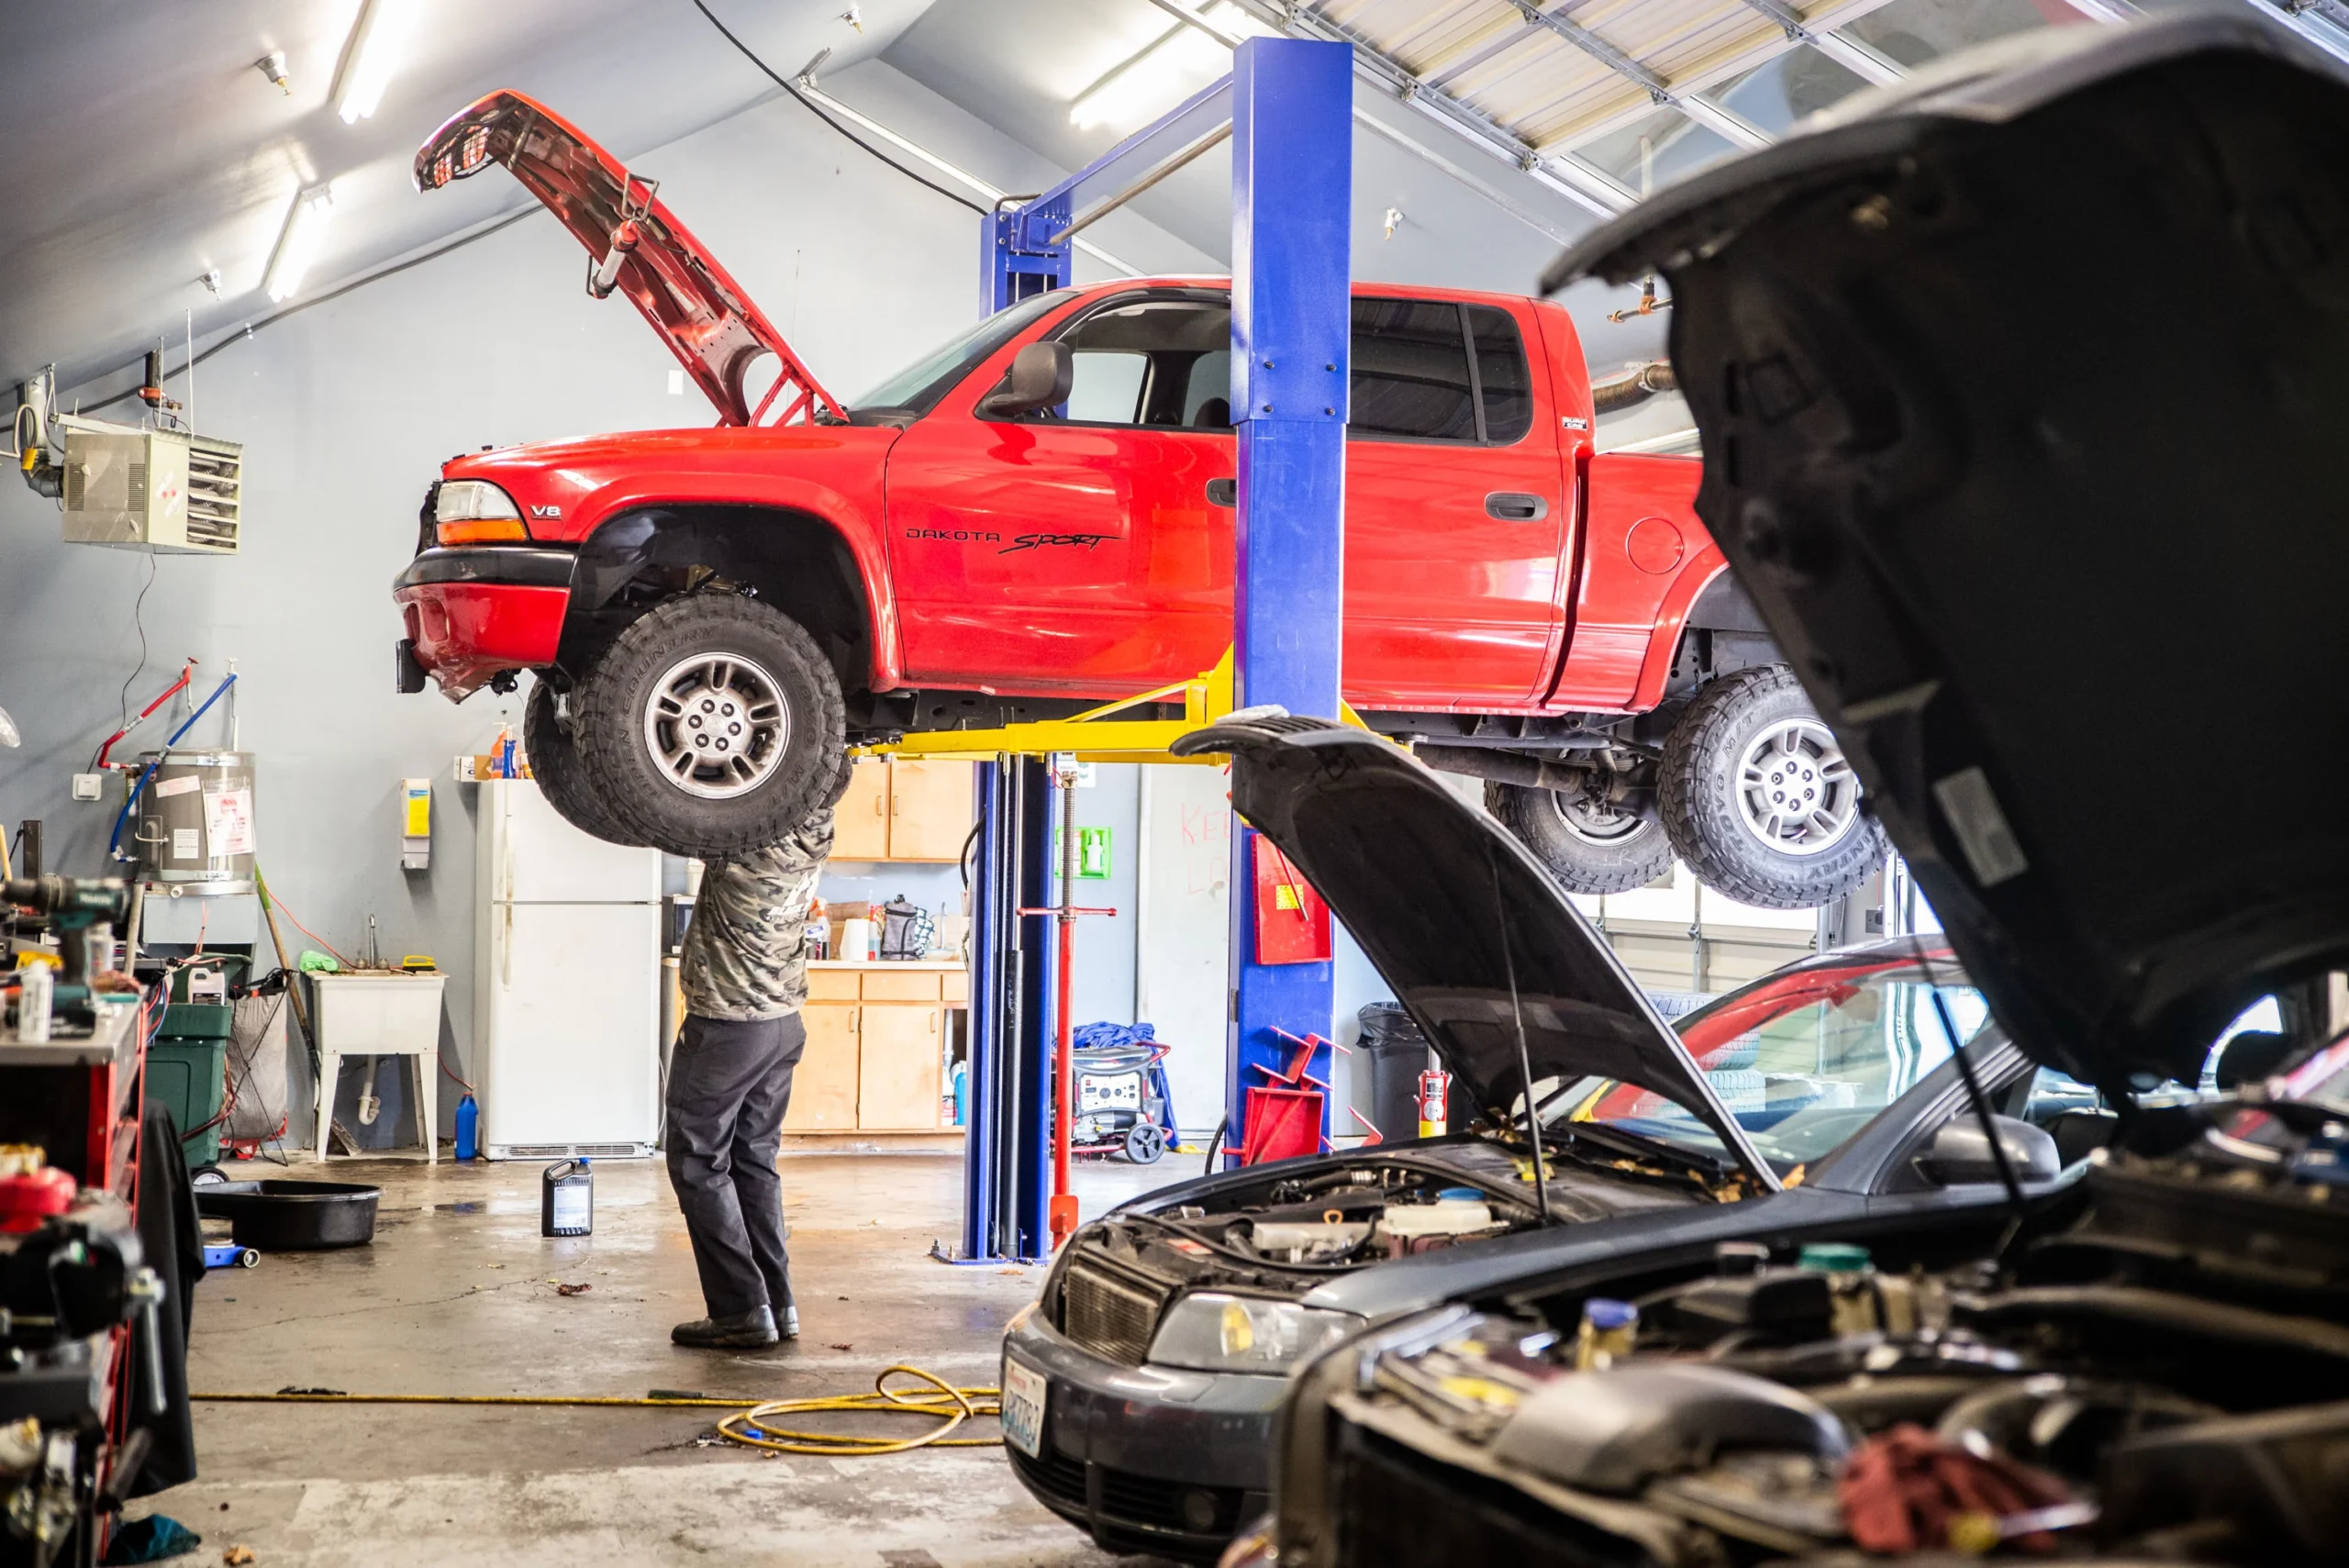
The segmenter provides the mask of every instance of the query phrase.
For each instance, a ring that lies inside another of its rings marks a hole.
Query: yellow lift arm
[[[1233,654],[1228,648],[1211,670],[1194,677],[1063,718],[1010,725],[996,728],[930,731],[907,734],[896,742],[854,748],[853,755],[991,760],[999,755],[1074,754],[1080,762],[1222,765],[1222,758],[1213,756],[1174,757],[1169,750],[1176,738],[1217,721],[1233,711]],[[1179,720],[1115,717],[1145,705],[1169,703],[1180,698],[1185,713]],[[1350,706],[1341,704],[1341,720],[1366,728]]]

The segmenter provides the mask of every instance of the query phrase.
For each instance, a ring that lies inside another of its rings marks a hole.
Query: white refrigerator
[[[551,808],[530,779],[492,779],[479,784],[476,851],[475,1036],[482,1150],[490,1160],[650,1156],[658,1136],[662,861],[657,850],[610,845],[571,826]]]

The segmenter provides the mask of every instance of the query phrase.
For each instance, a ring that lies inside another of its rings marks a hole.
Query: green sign
[[[1112,831],[1110,828],[1079,826],[1078,830],[1078,879],[1083,880],[1108,880],[1112,878]],[[1062,834],[1060,828],[1054,828],[1052,874],[1056,879],[1060,873]]]

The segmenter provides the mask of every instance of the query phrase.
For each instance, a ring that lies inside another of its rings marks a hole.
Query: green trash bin
[[[159,1037],[148,1051],[145,1090],[149,1100],[166,1104],[183,1135],[183,1151],[190,1167],[219,1162],[228,1044],[234,1007],[223,1005],[173,1003],[167,1006]]]

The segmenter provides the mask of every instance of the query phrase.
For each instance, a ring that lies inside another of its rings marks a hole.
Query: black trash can
[[[1373,1118],[1386,1143],[1400,1142],[1419,1136],[1419,1078],[1429,1063],[1429,1048],[1424,1036],[1403,1007],[1394,1003],[1372,1003],[1358,1010],[1361,1035],[1355,1049],[1368,1058]]]

